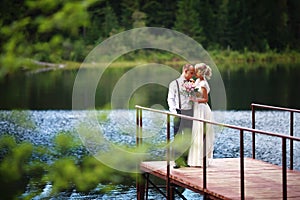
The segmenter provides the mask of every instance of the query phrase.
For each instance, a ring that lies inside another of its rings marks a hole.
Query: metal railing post
[[[142,120],[143,122],[142,117],[142,109],[140,109],[139,118],[139,128],[140,126],[139,135],[139,141],[141,145],[142,143],[142,124],[143,126]]]
[[[170,179],[170,116],[171,115],[167,114],[167,147],[168,145],[167,150],[167,175],[166,182],[167,198],[168,200],[172,199],[173,194],[172,194],[171,190]]]
[[[252,132],[252,158],[255,159],[255,132]],[[251,105],[252,111],[252,129],[255,129],[255,107],[252,103]]]
[[[293,140],[290,140],[290,169],[293,170],[293,163],[294,159],[293,148],[294,144],[293,146],[294,143]],[[290,136],[294,136],[294,113],[292,110],[290,113]]]
[[[140,200],[144,200],[145,194],[145,182],[144,175],[142,174],[137,173],[136,183],[137,195],[137,199]],[[140,146],[141,144],[142,120],[142,113],[141,108],[136,108],[136,142],[137,146]],[[137,171],[139,171],[139,165],[137,165]],[[148,190],[146,195],[148,196]],[[147,183],[148,185],[148,180]]]
[[[286,138],[282,137],[282,193],[283,199],[287,199],[287,170],[286,163],[287,165],[286,158]]]
[[[244,133],[242,129],[240,129],[240,176],[241,192],[241,198],[242,200],[245,199],[245,189],[244,172]]]
[[[140,109],[136,108],[136,143],[138,147],[139,145],[139,139],[140,131],[140,127],[139,120],[140,122],[139,116],[140,118],[139,114],[139,110]]]
[[[206,125],[207,125],[205,121],[203,124],[203,189],[206,189],[207,187],[207,165],[206,167],[207,162],[206,149],[207,140],[206,142]]]

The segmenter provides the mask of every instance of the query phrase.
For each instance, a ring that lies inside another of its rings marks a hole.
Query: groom
[[[170,112],[184,115],[193,116],[193,112],[192,107],[194,106],[190,102],[189,97],[182,95],[183,87],[183,83],[191,80],[195,73],[194,66],[190,64],[185,64],[182,69],[182,73],[180,77],[172,81],[169,85],[168,97],[167,100]],[[174,138],[183,138],[184,134],[191,134],[186,136],[185,138],[191,138],[192,120],[183,119],[176,117],[174,119]],[[187,167],[188,148],[184,150],[186,151],[179,153],[177,149],[175,152],[175,164],[174,168]],[[189,143],[190,145],[190,141],[185,141]],[[176,145],[175,148],[176,150]]]

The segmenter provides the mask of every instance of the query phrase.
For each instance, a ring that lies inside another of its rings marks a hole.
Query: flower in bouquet
[[[198,89],[193,81],[188,81],[184,82],[182,86],[183,86],[183,93],[182,91],[183,95],[184,95],[188,97],[194,97],[192,96],[196,97],[196,93],[198,92]]]

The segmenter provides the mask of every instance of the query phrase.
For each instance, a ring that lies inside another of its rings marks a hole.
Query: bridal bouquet
[[[184,95],[188,97],[192,97],[197,95],[198,89],[198,87],[197,89],[195,83],[191,81],[186,81],[188,82],[184,82],[182,86],[183,86],[183,95]]]

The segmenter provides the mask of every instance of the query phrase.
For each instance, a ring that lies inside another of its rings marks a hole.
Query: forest
[[[0,75],[4,76],[19,69],[29,67],[33,60],[38,61],[56,63],[67,61],[81,62],[94,47],[112,35],[138,27],[162,27],[178,31],[191,37],[201,44],[206,50],[223,50],[263,52],[270,51],[277,52],[300,51],[300,0],[294,0],[160,0],[87,0],[83,1],[73,0],[62,0],[58,1],[48,0],[39,1],[33,0],[1,0],[0,5]]]

